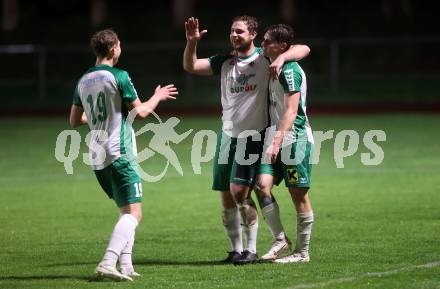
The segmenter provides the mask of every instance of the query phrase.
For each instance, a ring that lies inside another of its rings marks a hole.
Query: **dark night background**
[[[308,44],[312,50],[311,55],[301,63],[307,75],[311,106],[328,106],[337,105],[379,107],[393,107],[436,106],[440,103],[437,84],[440,79],[440,59],[437,55],[440,48],[440,39],[435,2],[407,0],[343,1],[260,0],[254,1],[232,1],[228,0],[210,1],[106,1],[102,0],[86,1],[44,1],[2,0],[2,29],[0,41],[0,60],[5,68],[0,73],[0,98],[3,104],[1,111],[38,110],[62,110],[70,104],[73,87],[83,71],[94,64],[94,57],[87,45],[93,31],[113,26],[121,38],[123,51],[119,67],[129,71],[140,94],[146,99],[157,84],[175,83],[186,100],[166,105],[181,107],[215,107],[219,105],[219,86],[217,77],[206,78],[188,75],[183,71],[181,61],[185,40],[183,21],[192,14],[200,19],[201,28],[207,28],[209,32],[199,45],[199,57],[206,57],[229,49],[228,37],[231,20],[234,16],[245,14],[253,15],[261,21],[260,37],[266,26],[275,23],[286,23],[294,26],[297,41]],[[36,100],[31,105],[29,99]]]

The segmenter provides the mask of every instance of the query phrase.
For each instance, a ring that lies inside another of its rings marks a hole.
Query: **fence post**
[[[38,49],[38,87],[39,99],[44,99],[47,95],[47,87],[46,68],[47,64],[46,53],[46,48],[43,46],[39,46]]]
[[[340,82],[339,75],[339,52],[340,46],[338,41],[335,40],[330,42],[330,83],[332,91],[335,92],[339,91],[339,80]]]

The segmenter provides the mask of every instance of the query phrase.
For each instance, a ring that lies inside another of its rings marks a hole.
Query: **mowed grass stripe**
[[[371,272],[385,272],[440,260],[438,237],[440,230],[440,198],[438,194],[440,163],[440,116],[402,115],[326,117],[311,116],[312,127],[317,130],[334,130],[335,134],[344,129],[354,129],[362,135],[368,129],[383,129],[387,134],[387,142],[380,143],[386,155],[381,166],[365,167],[360,161],[360,153],[369,151],[361,143],[358,152],[344,160],[345,169],[336,169],[333,153],[333,140],[323,143],[319,164],[313,167],[311,196],[316,216],[311,244],[312,263],[299,265],[259,264],[241,267],[218,265],[212,261],[222,259],[229,248],[221,222],[219,196],[211,190],[211,163],[202,165],[202,175],[194,175],[190,161],[192,137],[173,147],[182,163],[184,177],[179,176],[171,167],[164,179],[156,183],[144,183],[144,218],[137,231],[134,258],[137,269],[143,276],[130,285],[107,282],[93,282],[93,271],[105,248],[118,214],[114,205],[100,189],[90,169],[82,163],[82,154],[87,148],[82,144],[80,158],[73,163],[74,176],[66,175],[62,164],[55,160],[54,153],[56,135],[63,129],[68,128],[66,119],[0,119],[0,159],[0,203],[3,209],[0,218],[0,288],[220,288],[285,288],[301,284],[315,284],[352,276],[362,276]],[[437,288],[439,271],[439,266],[428,269],[414,270],[377,278],[364,278],[347,283],[333,284],[328,288]],[[289,195],[283,185],[274,189],[288,236],[294,238],[295,216]],[[216,130],[221,126],[218,119],[183,118],[177,129],[181,133],[191,128]],[[269,248],[272,239],[261,215],[258,248],[260,255]],[[141,165],[151,173],[160,172],[164,163],[160,156]],[[145,136],[138,139],[139,148],[145,147],[149,140]],[[80,131],[84,140],[87,130],[83,127]]]

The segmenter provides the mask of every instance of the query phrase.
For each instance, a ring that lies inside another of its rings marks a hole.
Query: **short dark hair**
[[[243,16],[238,16],[234,18],[232,22],[242,21],[243,22],[246,24],[249,31],[250,32],[257,32],[258,28],[258,20],[254,17],[247,15],[241,15]]]
[[[293,44],[294,36],[294,31],[292,27],[288,25],[282,24],[274,24],[276,25],[272,25],[267,28],[266,33],[268,33],[271,40],[278,43],[282,43],[284,42],[289,46]]]
[[[90,40],[90,44],[96,56],[99,57],[104,58],[109,56],[110,51],[113,46],[117,44],[119,40],[118,36],[114,30],[110,28],[111,29],[107,29],[99,31],[93,34],[93,35]]]

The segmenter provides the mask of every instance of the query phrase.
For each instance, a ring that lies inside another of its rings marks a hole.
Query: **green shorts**
[[[244,159],[249,161],[249,154],[258,155],[258,159],[253,164],[241,164],[237,161],[236,154],[238,139],[229,136],[222,131],[217,133],[217,140],[216,151],[213,164],[213,182],[212,189],[218,191],[230,191],[230,183],[249,186],[253,185],[257,171],[260,165],[261,154],[263,147],[263,138],[259,141],[252,141],[251,137],[246,138],[246,143]]]
[[[140,178],[133,166],[128,160],[120,158],[110,165],[101,170],[96,170],[94,171],[99,183],[109,198],[114,200],[119,208],[120,208],[129,204],[137,203],[142,201],[142,187]]]
[[[282,162],[281,153],[279,154],[275,163],[273,164],[266,164],[262,163],[259,168],[258,174],[269,174],[275,177],[276,183],[278,186],[282,179],[284,179],[286,187],[306,188],[310,188],[311,182],[311,168],[312,170],[311,160],[313,148],[313,144],[309,142],[298,142],[288,147],[290,150],[290,159],[294,159],[297,155],[299,163],[293,164],[286,164]]]

